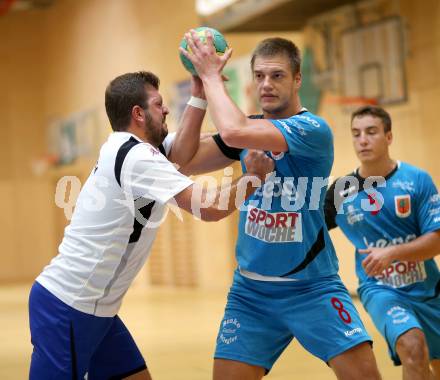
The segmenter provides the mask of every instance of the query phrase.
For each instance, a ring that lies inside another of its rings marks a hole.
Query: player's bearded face
[[[145,112],[145,130],[146,134],[151,142],[156,146],[160,145],[168,134],[168,131],[166,121],[166,117],[169,112],[167,107],[163,103],[162,97],[157,90],[150,89],[148,92],[148,108]]]
[[[362,162],[375,162],[388,157],[389,146],[392,141],[392,136],[391,132],[384,132],[384,126],[380,118],[369,115],[358,117],[354,117],[351,128],[353,145],[358,158]]]
[[[166,136],[167,136],[168,132],[167,126],[165,121],[165,117],[164,117],[156,121],[148,110],[146,112],[145,128],[146,134],[149,138],[153,145],[158,146],[162,143]]]
[[[257,56],[254,63],[253,70],[254,84],[255,84],[260,105],[264,112],[276,116],[284,113],[292,107],[295,93],[299,87],[298,82],[300,83],[300,78],[293,75],[288,57],[283,55],[278,55],[269,57],[261,56]]]

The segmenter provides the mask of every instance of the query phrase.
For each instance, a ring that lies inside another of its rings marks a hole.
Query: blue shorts
[[[146,368],[145,362],[131,335],[119,317],[98,317],[78,311],[65,304],[53,295],[36,281],[31,290],[29,300],[29,317],[32,343],[34,347],[32,355],[29,380],[45,380],[54,379],[61,380],[84,379],[88,372],[87,380],[98,380],[119,379],[141,371]]]
[[[365,342],[371,341],[346,289],[338,275],[321,278],[317,280],[304,280],[292,282],[269,282],[249,279],[236,272],[229,294],[224,316],[217,339],[215,358],[239,361],[262,367],[269,371],[275,362],[295,336],[301,345],[312,354],[326,362],[353,347]]]
[[[440,359],[440,299],[439,297],[423,301],[413,299],[392,288],[381,286],[368,286],[360,291],[361,300],[366,310],[370,315],[376,327],[387,341],[390,355],[395,365],[400,365],[401,362],[396,351],[396,343],[399,337],[410,329],[417,328],[422,330],[425,335],[431,360],[436,359]]]

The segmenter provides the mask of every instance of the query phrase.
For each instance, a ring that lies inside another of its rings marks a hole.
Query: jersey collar
[[[395,168],[383,178],[386,180],[390,179],[397,171],[400,167],[401,163],[398,159],[397,162],[396,160],[397,164]],[[360,182],[364,182],[365,180],[365,178],[359,175],[359,167],[354,170],[353,174]]]
[[[123,131],[117,131],[113,132],[113,134],[115,137],[122,138],[128,138],[132,137],[138,141],[142,143],[144,143],[146,142],[140,139],[140,138],[133,134],[129,132]]]

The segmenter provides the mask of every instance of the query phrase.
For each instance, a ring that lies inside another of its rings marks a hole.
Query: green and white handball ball
[[[206,42],[206,32],[210,31],[213,38],[213,43],[216,50],[217,54],[223,55],[228,48],[228,45],[224,37],[220,32],[215,29],[207,27],[199,27],[195,29],[199,37],[202,42]],[[193,75],[198,75],[191,61],[180,52],[180,58],[182,63],[186,70],[187,70]],[[185,38],[183,38],[180,44],[180,48],[181,47],[191,53],[191,49],[189,49],[187,42]]]

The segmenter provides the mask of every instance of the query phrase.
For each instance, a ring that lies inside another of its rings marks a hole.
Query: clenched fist
[[[266,178],[267,174],[271,173],[274,169],[274,163],[273,159],[269,158],[263,151],[250,149],[245,157],[244,162],[246,169],[249,174],[255,174],[264,182]]]

